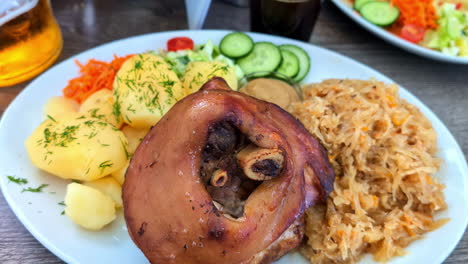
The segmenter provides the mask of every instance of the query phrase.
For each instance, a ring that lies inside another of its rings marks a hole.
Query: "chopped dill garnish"
[[[65,201],[62,201],[58,203],[58,205],[65,206],[67,205],[63,202]]]
[[[102,119],[106,116],[102,114],[98,115],[97,113],[99,110],[99,108],[92,108],[94,109],[90,109],[88,112],[90,113],[91,117],[98,118],[98,119]]]
[[[109,160],[102,162],[99,166],[100,170],[101,168],[101,173],[103,172],[106,167],[112,167],[113,165],[110,160]]]
[[[127,122],[132,123],[131,119],[127,116],[129,115],[125,115],[125,117],[127,121]]]
[[[21,191],[22,193],[25,192],[30,192],[39,193],[43,191],[41,190],[48,186],[50,185],[47,184],[41,184],[39,187],[35,188],[30,188],[32,187],[25,188]]]
[[[93,124],[96,122],[92,120],[88,120],[84,122],[85,125],[89,127],[93,125]]]
[[[57,122],[52,116],[48,115],[47,114],[47,118],[54,122]]]
[[[129,160],[131,158],[131,154],[128,152],[126,144],[123,142],[121,138],[120,137],[120,141],[121,143],[123,148],[126,155],[127,160]]]
[[[96,136],[97,134],[98,133],[94,131],[92,132],[88,135],[88,139],[90,139]]]
[[[24,178],[17,178],[13,176],[8,175],[7,177],[9,180],[9,182],[13,182],[20,185],[23,185],[28,183],[28,180]]]
[[[116,99],[113,105],[113,108],[112,113],[114,116],[117,123],[121,122],[120,121],[121,115],[121,106],[118,101],[119,97],[120,96],[116,95]]]
[[[65,213],[64,209],[61,213],[61,215],[64,215]]]
[[[106,147],[111,146],[108,144],[103,143],[98,140],[98,142],[101,146]]]
[[[136,110],[133,108],[131,107],[134,106],[130,104],[127,108],[127,110],[133,113],[136,113]]]
[[[135,69],[138,70],[143,69],[142,61],[136,61],[135,65],[134,66]]]

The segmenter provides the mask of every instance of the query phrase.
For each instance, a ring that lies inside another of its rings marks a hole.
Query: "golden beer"
[[[60,29],[53,15],[49,0],[25,0],[21,6],[16,6],[17,10],[14,10],[9,13],[4,10],[0,10],[0,87],[12,85],[31,78],[45,70],[54,62],[61,52],[63,42]],[[13,14],[11,13],[27,10],[20,14]],[[10,19],[8,15],[18,15]],[[11,1],[9,0],[0,0],[1,1]]]

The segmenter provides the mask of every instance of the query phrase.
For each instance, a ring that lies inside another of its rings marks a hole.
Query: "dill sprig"
[[[46,184],[41,184],[39,187],[35,188],[30,187],[26,188],[25,188],[21,191],[22,193],[25,192],[31,192],[38,193],[42,192],[42,190],[46,187],[50,185]]]
[[[28,183],[28,180],[24,178],[17,178],[13,176],[9,175],[7,177],[11,183],[12,182],[13,182],[20,185],[23,185]]]

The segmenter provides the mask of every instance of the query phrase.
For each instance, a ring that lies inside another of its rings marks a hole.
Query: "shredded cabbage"
[[[347,80],[326,80],[321,83],[310,85],[304,88],[304,101],[291,105],[290,112],[299,119],[310,132],[321,141],[327,150],[336,175],[334,190],[328,198],[326,204],[318,204],[306,211],[305,235],[308,239],[301,251],[313,264],[330,263],[355,263],[366,253],[372,253],[376,260],[384,262],[395,256],[405,255],[405,248],[412,242],[422,237],[426,233],[444,224],[448,219],[435,219],[435,214],[447,207],[442,191],[444,187],[433,175],[439,168],[439,160],[435,154],[437,150],[437,136],[429,120],[414,106],[399,98],[397,86],[375,81]]]

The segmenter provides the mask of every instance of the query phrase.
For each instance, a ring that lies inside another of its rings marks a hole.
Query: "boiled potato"
[[[187,94],[191,94],[199,90],[207,81],[213,77],[220,77],[226,80],[231,89],[237,90],[238,83],[234,69],[226,64],[222,62],[216,61],[206,62],[198,61],[190,62],[187,67],[185,72],[183,86]]]
[[[56,96],[49,99],[44,108],[44,111],[45,115],[51,117],[55,119],[62,117],[60,116],[65,116],[71,113],[76,113],[78,110],[80,106],[79,105],[76,101],[60,96]]]
[[[92,117],[98,118],[107,122],[113,125],[118,128],[122,125],[123,121],[121,117],[120,112],[116,107],[118,107],[114,99],[112,91],[105,89],[96,92],[86,99],[82,104],[79,110],[79,112],[86,114]]]
[[[115,204],[111,197],[93,188],[77,183],[68,184],[65,199],[66,208],[65,209],[65,215],[69,217],[75,223],[87,229],[94,230],[98,230],[113,221],[116,217]]]
[[[142,128],[148,128],[157,123],[164,114],[179,100],[183,98],[185,94],[180,81],[175,72],[173,72],[163,58],[152,53],[146,53],[133,56],[124,63],[118,72],[114,81],[113,87],[116,100],[125,123],[133,127]]]
[[[149,129],[145,128],[141,129],[142,128],[136,128],[129,126],[125,126],[122,130],[122,131],[125,135],[127,137],[128,143],[128,147],[127,149],[130,154],[133,154],[140,143],[148,132]]]
[[[110,176],[106,176],[106,177],[96,180],[83,183],[85,185],[93,188],[98,190],[112,198],[115,204],[116,208],[121,208],[123,204],[122,199],[122,189],[119,183],[114,178]]]
[[[129,165],[130,160],[128,161],[127,161],[126,165],[120,169],[112,173],[111,176],[122,186],[124,184],[126,171]]]
[[[54,120],[49,119],[43,122],[30,136],[26,141],[26,147],[30,158],[33,164],[40,168],[61,178],[91,181],[105,176],[123,167],[126,163],[128,157],[127,146],[127,139],[123,133],[110,124],[99,119],[77,115],[71,116],[66,119]]]

